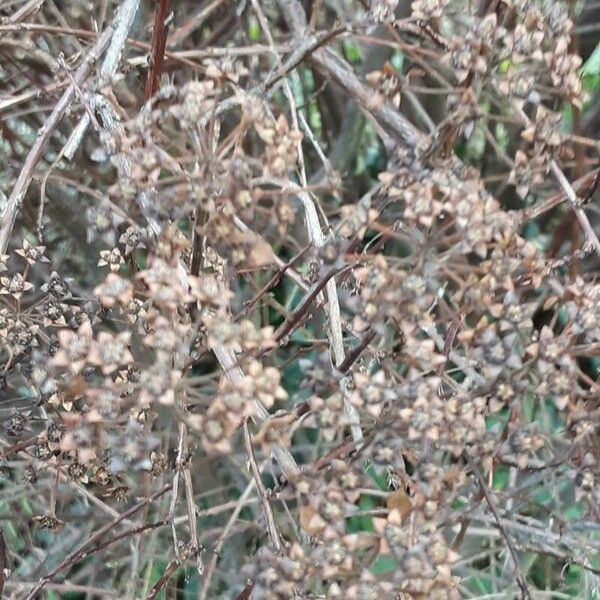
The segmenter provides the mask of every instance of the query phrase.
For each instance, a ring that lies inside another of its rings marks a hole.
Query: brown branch
[[[313,285],[308,293],[304,297],[296,308],[284,322],[276,331],[274,335],[275,340],[279,341],[289,334],[300,321],[307,311],[312,303],[323,289],[331,278],[342,270],[336,267],[330,267],[318,281]]]
[[[238,499],[235,507],[216,544],[213,549],[213,554],[207,567],[202,586],[197,598],[200,600],[206,600],[210,587],[211,581],[217,565],[221,551],[241,511],[253,490],[255,485],[255,481],[253,478],[248,484],[242,494]]]
[[[207,18],[217,9],[223,4],[225,0],[214,0],[208,6],[203,6],[199,12],[188,19],[171,34],[168,38],[168,43],[169,47],[174,47],[196,30],[201,27]]]
[[[164,526],[169,523],[169,519],[162,519],[164,520],[144,524],[137,527],[131,528],[101,543],[87,553],[88,556],[101,550],[123,539],[137,535],[146,531],[156,529]]]
[[[40,436],[36,435],[8,447],[0,453],[0,459],[3,459],[13,454],[16,454],[26,449],[31,446],[35,445],[38,441]]]
[[[161,489],[150,496],[142,500],[114,519],[94,532],[88,539],[83,542],[62,561],[49,573],[40,579],[36,585],[23,600],[33,600],[52,578],[60,572],[87,556],[86,548],[93,544],[117,525],[137,512],[149,503],[152,502],[163,495],[171,489],[172,485],[168,484]]]
[[[338,370],[342,372],[342,373],[346,373],[352,365],[357,360],[364,350],[375,337],[377,333],[373,330],[369,330],[357,346],[350,350],[346,355],[342,363],[338,366]]]
[[[246,585],[242,591],[236,596],[235,600],[250,600],[251,596],[254,587],[254,583],[251,579]]]
[[[280,70],[268,79],[264,86],[267,91],[280,80],[296,68],[312,54],[325,45],[338,35],[347,31],[346,27],[341,27],[330,31],[329,31],[319,37],[313,36],[309,39],[304,41],[300,47],[293,51],[291,55],[282,66]]]
[[[551,210],[563,202],[567,199],[566,192],[562,191],[555,194],[546,200],[534,206],[522,210],[517,213],[520,223],[523,224],[530,220],[534,219]],[[594,169],[575,181],[571,186],[578,191],[585,186],[592,186],[593,182],[600,176],[600,169]],[[589,188],[587,191],[585,198],[589,192]]]
[[[586,192],[582,197],[581,201],[584,206],[586,204],[590,201],[596,190],[600,184],[600,167],[596,169],[596,175],[594,179]]]
[[[357,446],[352,437],[349,436],[337,446],[315,461],[312,465],[313,468],[318,471],[322,469],[336,459],[346,458],[352,455],[357,450]],[[364,446],[373,435],[369,432],[365,434],[365,439]]]
[[[164,62],[167,39],[167,26],[165,22],[167,18],[170,8],[170,0],[156,0],[157,4],[155,14],[149,61],[149,67],[145,90],[145,101],[149,100],[156,92],[158,88],[158,84],[162,71]]]
[[[414,148],[419,140],[423,140],[425,136],[415,126],[390,104],[373,102],[373,93],[360,80],[347,63],[329,48],[317,48],[309,57],[309,61],[325,76],[337,84],[342,89],[381,125],[385,127],[385,132],[396,139],[404,146]],[[297,41],[306,39],[308,26],[305,13],[299,0],[278,0],[281,13]]]
[[[245,303],[241,311],[236,315],[235,320],[237,321],[247,315],[249,311],[260,299],[265,294],[274,286],[278,285],[283,275],[301,259],[312,246],[309,244],[287,262],[282,265],[271,278],[252,299]]]
[[[166,584],[169,580],[176,572],[183,561],[178,558],[174,558],[167,566],[165,570],[161,576],[151,589],[147,596],[146,595],[146,600],[153,600],[158,594]]]

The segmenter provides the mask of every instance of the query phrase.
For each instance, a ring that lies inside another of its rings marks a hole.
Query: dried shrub
[[[0,9],[3,95],[0,147],[5,159],[0,210],[1,500],[11,519],[0,538],[0,583],[12,597],[32,599],[43,591],[154,599],[179,588],[183,597],[377,599],[505,597],[593,597],[598,592],[600,475],[598,425],[599,286],[595,279],[600,245],[588,205],[598,183],[596,141],[580,124],[587,107],[572,3],[525,0],[503,3],[426,0],[332,3],[314,1],[179,3],[168,27],[169,2],[73,2],[17,2]],[[48,117],[39,95],[52,99],[53,111]]]

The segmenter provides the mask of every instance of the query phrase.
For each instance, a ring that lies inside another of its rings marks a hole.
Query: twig
[[[70,479],[67,474],[55,466],[43,462],[38,465],[53,474],[57,472],[62,482],[71,487],[92,504],[93,504],[113,518],[117,518],[120,516],[118,512],[106,504],[89,491],[86,487]],[[25,440],[19,444],[12,446],[0,438],[0,444],[6,447],[7,454],[0,455],[0,458],[9,454],[17,454],[29,462],[33,456],[20,446],[26,443],[25,448],[30,447],[30,440]]]
[[[346,373],[358,358],[359,358],[363,351],[375,337],[377,333],[373,330],[369,330],[364,336],[358,345],[349,351],[342,363],[338,366],[338,370],[343,373]]]
[[[115,591],[94,586],[80,585],[72,583],[47,583],[46,589],[71,595],[73,594],[82,595],[89,595],[89,597],[108,597],[112,598],[119,597],[118,593]],[[20,591],[24,588],[33,588],[36,584],[32,582],[23,582],[25,581],[13,582],[8,581],[6,587],[10,589]]]
[[[268,533],[274,550],[279,551],[281,548],[281,543],[277,529],[271,505],[270,505],[266,490],[262,481],[260,471],[257,464],[251,439],[248,423],[248,419],[246,418],[243,425],[244,438],[247,456],[256,485],[266,521]]]
[[[256,482],[253,478],[248,484],[246,488],[238,500],[237,504],[221,534],[213,550],[213,554],[205,573],[203,584],[198,596],[198,600],[206,600],[209,591],[212,578],[223,546],[241,511],[252,492]]]
[[[169,580],[175,573],[179,567],[183,563],[180,559],[176,557],[168,563],[167,567],[163,573],[153,586],[150,591],[146,597],[146,600],[152,600],[157,597],[159,593]]]
[[[596,175],[593,181],[581,199],[581,203],[584,205],[588,203],[592,198],[595,192],[600,184],[600,167],[596,171]]]
[[[531,600],[531,595],[525,578],[521,570],[519,560],[509,535],[504,527],[500,516],[495,505],[492,500],[485,482],[478,468],[467,454],[464,455],[474,475],[478,481],[480,487],[485,497],[487,503],[495,518],[497,526],[505,541],[509,550],[512,559],[514,564],[516,577],[521,593],[523,599]]]
[[[250,600],[251,596],[254,587],[254,583],[251,579],[246,585],[242,591],[236,596],[235,600]]]
[[[157,0],[151,44],[151,50],[149,60],[149,67],[145,89],[145,99],[147,101],[156,93],[160,76],[162,71],[165,56],[165,52],[167,40],[167,28],[166,21],[170,8],[170,0]]]
[[[322,469],[333,461],[334,459],[345,458],[351,455],[358,450],[357,446],[352,438],[348,436],[344,441],[317,460],[312,465],[313,468],[318,471]],[[366,433],[365,438],[371,437]]]
[[[424,136],[415,127],[396,110],[386,103],[373,103],[371,93],[339,57],[328,48],[316,47],[307,57],[316,67],[346,91],[359,105],[376,119],[386,124],[386,132],[394,135],[405,145],[412,147]],[[334,362],[338,367],[345,359],[338,298],[335,282],[333,279],[327,286],[329,305],[329,315]],[[307,37],[308,25],[303,8],[297,0],[278,0],[281,12],[296,40],[299,41]],[[307,202],[313,203],[307,194],[299,196],[305,208],[307,223],[311,237],[317,246],[322,246],[324,242],[316,211]],[[347,419],[351,424],[351,431],[356,442],[360,445],[362,434],[358,414],[354,406],[347,401],[346,394],[344,394],[344,407]],[[305,173],[301,164],[301,184],[306,186]],[[299,145],[299,157],[302,157],[301,143]],[[295,108],[290,90],[291,106]],[[346,383],[342,380],[342,393]],[[290,86],[285,78],[284,85]],[[281,70],[281,60],[278,66]],[[257,5],[256,0],[252,4]]]
[[[96,553],[105,548],[123,539],[129,538],[149,530],[157,529],[166,525],[169,523],[169,519],[165,519],[158,521],[144,524],[137,527],[131,528],[103,542],[87,553],[89,555]]]
[[[580,202],[573,188],[558,165],[555,160],[551,160],[550,167],[553,173],[565,193],[571,204],[575,214],[585,234],[587,242],[593,246],[596,252],[600,255],[600,242],[585,212],[581,207]]]
[[[534,219],[551,210],[563,202],[567,198],[563,190],[536,205],[522,210],[518,213],[520,223],[525,223],[530,220]],[[595,169],[575,181],[572,185],[573,188],[578,190],[587,185],[591,186],[596,179],[600,176],[600,169]],[[589,190],[584,197],[585,199],[589,192]]]
[[[306,313],[312,303],[327,284],[341,269],[337,267],[329,267],[316,283],[312,286],[310,290],[302,299],[296,308],[291,312],[289,316],[279,327],[274,334],[275,341],[280,341],[292,331]]]
[[[118,15],[114,33],[112,37],[104,59],[99,69],[97,88],[101,88],[107,84],[114,75],[119,64],[123,48],[127,41],[129,32],[133,24],[134,19],[139,7],[140,0],[124,0]],[[86,111],[74,131],[67,149],[65,149],[65,157],[70,158],[73,156],[85,133],[91,121],[88,113]]]
[[[45,1],[46,0],[29,0],[18,10],[14,12],[11,16],[7,18],[7,23],[17,23],[32,13],[34,13],[40,10]]]
[[[290,265],[277,256],[278,255],[273,251],[272,258],[274,265],[280,269],[289,276],[291,280],[303,290],[308,292],[309,286],[304,281],[298,272],[293,269]],[[244,233],[256,236],[262,240],[262,237],[247,226],[239,217],[234,215],[233,221],[237,228]]]
[[[48,95],[61,89],[67,86],[69,82],[68,78],[64,80],[44,86],[43,93],[38,89],[28,90],[20,94],[15,95],[4,100],[0,101],[0,113],[19,104],[24,103],[32,99],[42,97],[47,94]]]
[[[169,36],[167,42],[168,46],[171,47],[175,46],[188,36],[195,30],[202,26],[207,17],[219,7],[226,0],[213,0],[213,2],[204,7],[196,14],[191,17]]]
[[[179,558],[179,544],[177,536],[177,531],[174,520],[175,512],[178,497],[179,481],[181,473],[181,466],[183,453],[183,449],[185,429],[185,424],[182,422],[179,423],[179,432],[177,454],[172,485],[172,491],[169,506],[169,518],[171,525],[171,529],[175,556]]]
[[[280,66],[279,71],[271,76],[264,84],[264,89],[267,91],[277,83],[281,79],[286,77],[289,73],[295,69],[314,52],[325,45],[338,35],[347,31],[347,27],[341,27],[324,33],[319,37],[312,35],[306,39],[296,48],[286,60],[284,64],[280,61]],[[278,59],[280,54],[277,54]]]
[[[12,230],[22,201],[30,185],[36,165],[40,160],[52,134],[60,122],[74,98],[78,88],[88,76],[93,66],[100,56],[109,46],[117,22],[124,8],[133,2],[137,4],[138,0],[124,0],[121,9],[113,22],[102,34],[90,50],[73,76],[73,82],[68,86],[44,124],[39,130],[35,141],[28,153],[21,171],[9,197],[4,211],[0,215],[0,254],[4,254],[8,246]]]
[[[236,316],[236,320],[238,320],[245,316],[261,297],[268,292],[271,288],[279,283],[284,274],[300,260],[312,246],[307,245],[298,253],[287,262],[282,265],[277,271],[253,298],[244,304],[243,308]]]
[[[133,515],[149,503],[154,501],[171,489],[172,485],[168,484],[161,489],[150,496],[142,500],[110,522],[96,530],[88,539],[83,542],[49,573],[41,579],[23,600],[33,600],[37,595],[55,575],[87,556],[86,548],[95,542],[121,522]]]
[[[385,127],[386,132],[406,147],[414,148],[419,140],[424,139],[424,135],[415,126],[390,104],[386,103],[372,103],[373,97],[371,90],[367,89],[344,60],[329,48],[319,48],[308,57],[309,62],[313,63],[317,69],[338,85],[368,113],[377,121]],[[298,40],[306,36],[307,26],[304,11],[298,0],[278,0],[282,16]]]
[[[204,568],[201,556],[201,550],[198,539],[196,512],[196,505],[194,499],[192,480],[187,454],[188,450],[186,425],[182,422],[180,426],[182,430],[183,444],[182,450],[186,454],[183,468],[183,476],[187,510],[188,516],[188,524],[190,531],[190,544],[195,555],[198,574],[202,575]]]
[[[574,212],[586,236],[587,243],[592,245],[596,251],[600,256],[600,242],[585,212],[581,207],[581,203],[576,194],[572,186],[555,160],[551,160],[550,165],[550,169],[559,183],[565,195],[571,203]],[[520,106],[516,106],[513,102],[513,106],[522,123],[528,127],[532,124],[530,119]]]
[[[0,600],[2,597],[5,580],[5,574],[8,568],[7,553],[3,530],[4,529],[0,528]]]
[[[31,446],[36,445],[40,437],[39,434],[21,441],[4,449],[0,454],[0,460],[26,449]]]
[[[298,111],[292,91],[286,74],[301,63],[310,52],[315,52],[322,44],[327,42],[329,38],[319,41],[307,54],[303,52],[297,63],[293,63],[292,68],[286,70],[277,51],[267,20],[257,0],[251,0],[280,72],[283,76],[284,91],[290,107],[292,121],[295,129],[300,129],[297,115]],[[337,366],[344,360],[345,356],[338,295],[335,280],[331,278],[326,287],[330,328],[331,344],[334,362]],[[325,238],[323,234],[314,202],[307,192],[303,191],[297,193],[304,207],[307,228],[311,242],[318,248],[325,246]],[[300,168],[300,183],[305,189],[308,185],[302,145],[301,141],[296,145]],[[362,436],[358,416],[354,408],[345,400],[345,408],[347,413],[352,413],[353,432],[358,442]]]

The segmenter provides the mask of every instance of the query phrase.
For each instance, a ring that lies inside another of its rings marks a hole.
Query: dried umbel
[[[26,589],[31,600],[52,587],[122,597],[195,596],[205,598],[451,599],[483,595],[582,597],[589,592],[599,548],[598,379],[600,289],[595,272],[598,244],[593,208],[598,150],[593,95],[598,73],[586,55],[580,7],[564,2],[469,3],[462,0],[308,2],[290,1],[196,4],[183,0],[171,18],[164,0],[138,11],[138,0],[124,0],[113,25],[107,25],[117,4],[70,2],[57,30],[54,3],[2,3],[2,152],[8,156],[0,208],[0,499],[16,517],[2,538],[15,572],[6,578],[5,589]],[[41,106],[38,87],[53,111]]]

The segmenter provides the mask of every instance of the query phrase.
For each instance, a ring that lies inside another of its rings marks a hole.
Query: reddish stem
[[[167,29],[165,22],[169,12],[171,0],[156,0],[156,7],[151,45],[148,75],[145,88],[145,100],[148,100],[157,92],[159,79],[163,68],[167,38]]]

